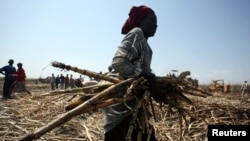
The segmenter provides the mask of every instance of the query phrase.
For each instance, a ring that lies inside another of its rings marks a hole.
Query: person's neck
[[[148,40],[149,37],[143,32],[143,35],[146,40]]]
[[[148,40],[149,36],[143,31],[144,38],[147,40]]]

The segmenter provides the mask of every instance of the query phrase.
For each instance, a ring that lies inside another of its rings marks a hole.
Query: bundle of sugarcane
[[[151,105],[151,110],[153,115],[155,115],[152,101],[153,100],[150,95],[149,84],[147,80],[142,77],[137,79],[133,78],[123,80],[116,77],[110,77],[110,75],[101,74],[93,72],[88,70],[82,69],[61,63],[57,62],[52,62],[52,66],[60,68],[74,71],[84,75],[101,79],[103,81],[109,81],[108,85],[102,85],[91,87],[86,89],[82,88],[81,91],[89,92],[92,91],[92,93],[84,95],[78,99],[72,102],[65,108],[67,112],[62,115],[58,118],[52,121],[46,125],[23,137],[19,140],[32,140],[38,138],[47,132],[60,125],[68,121],[72,118],[76,116],[84,113],[93,111],[118,103],[123,103],[125,104],[130,101],[136,99],[137,102],[136,109],[143,109],[138,113],[139,110],[134,110],[133,117],[131,121],[131,125],[128,132],[127,139],[130,140],[131,134],[133,129],[133,125],[136,119],[140,119],[143,133],[145,131],[149,133],[153,130],[149,129],[148,123],[149,117],[147,117],[146,111]],[[182,105],[183,103],[192,104],[192,101],[184,94],[187,94],[204,97],[211,95],[200,89],[194,87],[185,79],[187,75],[191,75],[189,71],[181,73],[178,77],[172,76],[157,77],[157,83],[159,84],[161,93],[166,97],[159,104],[166,104],[171,106],[177,108],[180,113],[184,118],[183,113],[185,109]],[[93,92],[91,88],[95,90]]]
[[[190,85],[190,82],[185,80],[180,81],[175,77],[171,76],[169,77],[157,77],[158,82],[160,86],[162,93],[166,94],[167,101],[163,102],[163,103],[167,104],[171,104],[171,101],[176,97],[181,96],[178,98],[181,98],[187,102],[190,103],[192,102],[184,96],[183,93],[192,95],[196,96],[205,97],[210,94],[200,89],[194,87]],[[107,88],[114,84],[110,83],[107,83],[103,82],[105,83],[100,83],[96,85],[79,88],[65,90],[53,91],[49,93],[43,94],[46,95],[60,94],[71,93],[77,93],[81,96],[79,99],[75,99],[69,105],[65,107],[66,111],[70,110],[74,108],[92,97],[97,93],[102,91]],[[146,80],[142,81],[142,79],[138,79],[133,82],[133,87],[131,87],[130,92],[133,88],[133,92],[129,93],[139,94],[149,88],[148,84]],[[123,87],[125,88],[121,88],[114,90],[113,94],[117,94],[116,96],[120,96],[118,94],[121,91],[125,92],[127,88],[127,86]],[[125,94],[120,94],[123,95]]]
[[[190,104],[192,103],[183,93],[198,96],[205,97],[212,94],[210,94],[198,88],[192,86],[191,82],[186,79],[186,76],[190,75],[190,71],[185,71],[187,72],[183,72],[177,77],[174,76],[176,75],[170,75],[162,77],[157,76],[157,81],[160,87],[161,93],[163,93],[166,97],[166,101],[162,101],[163,104],[168,104],[172,105],[176,107],[179,105],[179,101],[184,101],[189,103]],[[108,77],[111,75],[96,73],[85,69],[81,69],[55,61],[51,63],[53,67],[57,67],[63,69],[69,70],[80,73],[81,74],[100,79],[105,81],[112,82],[110,83],[102,83],[98,85],[87,87],[81,88],[77,90],[83,92],[88,93],[96,93],[101,91],[112,85],[112,83],[119,83],[117,82],[123,81],[117,77]],[[140,81],[136,80],[133,84],[133,93],[135,94],[139,94],[148,89],[149,89],[149,85],[145,79],[144,81],[138,80]],[[89,98],[93,96],[94,95],[86,95],[79,98],[80,99],[74,101],[66,107],[67,111],[79,105],[84,102]],[[121,91],[117,89],[114,93],[118,93]],[[122,88],[124,93],[126,88]],[[70,91],[74,93],[75,90]],[[175,101],[175,103],[172,102]]]

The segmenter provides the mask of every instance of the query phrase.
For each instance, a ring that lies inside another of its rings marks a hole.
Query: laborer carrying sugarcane
[[[139,6],[133,6],[129,13],[129,17],[126,21],[122,28],[122,34],[126,34],[122,41],[115,54],[112,61],[112,67],[116,73],[125,79],[130,78],[136,78],[143,77],[149,81],[151,94],[152,95],[160,94],[159,92],[159,88],[156,77],[151,71],[151,67],[152,51],[148,43],[147,39],[155,34],[157,27],[157,18],[154,11],[150,8],[146,6],[143,5]],[[132,116],[130,111],[127,106],[132,107],[136,104],[136,101],[132,101],[126,105],[124,103],[112,105],[104,109],[105,117],[104,129],[105,131],[105,141],[126,141],[126,137],[130,123],[131,118]],[[135,127],[133,131],[131,140],[136,141],[137,139],[138,127]],[[156,141],[154,130],[149,137],[151,141]],[[148,135],[145,131],[142,135],[142,140],[147,140]],[[155,98],[156,101],[160,99]]]

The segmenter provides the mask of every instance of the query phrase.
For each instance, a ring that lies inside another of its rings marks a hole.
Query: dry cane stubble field
[[[156,136],[159,141],[177,141],[181,140],[186,141],[207,141],[207,125],[211,124],[216,125],[220,124],[227,125],[250,125],[250,96],[248,95],[241,99],[240,93],[234,93],[226,94],[216,93],[206,98],[188,96],[195,104],[191,106],[187,105],[188,112],[185,116],[186,121],[180,119],[178,112],[174,109],[165,110],[165,111],[158,108],[160,106],[155,106],[156,109],[157,121],[150,120],[154,126],[156,132]],[[26,82],[27,88],[31,90],[32,96],[25,93],[15,93],[12,100],[0,100],[0,136],[2,141],[14,141],[19,139],[27,134],[57,118],[65,112],[65,107],[76,93],[53,94],[49,94],[50,90],[50,84],[38,83],[37,85],[33,79]],[[103,121],[104,117],[101,110],[97,110],[89,113],[85,113],[75,117],[69,121],[53,129],[40,137],[37,141],[99,141],[103,140]],[[3,80],[1,79],[0,85],[2,94],[2,88]],[[162,109],[168,109],[167,105]]]

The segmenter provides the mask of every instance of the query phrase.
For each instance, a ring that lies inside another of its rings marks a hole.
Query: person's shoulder
[[[141,28],[136,27],[132,29],[129,33],[134,34],[143,34],[143,32]]]
[[[4,66],[0,68],[0,70],[2,70],[6,67]]]
[[[125,39],[132,39],[136,37],[136,38],[141,39],[139,38],[144,39],[142,38],[143,36],[143,32],[141,28],[136,27],[134,28],[128,32],[124,38]]]
[[[10,66],[8,65],[6,65],[1,68],[0,69],[1,71],[5,71],[10,69]]]
[[[1,68],[7,68],[11,66],[8,65],[6,65]]]

